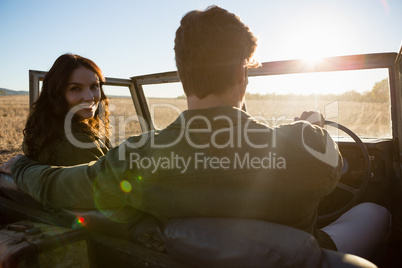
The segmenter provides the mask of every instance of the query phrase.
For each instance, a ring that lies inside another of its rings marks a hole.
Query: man
[[[357,252],[367,258],[383,238],[389,222],[388,211],[372,203],[370,210],[379,211],[375,217],[368,212],[367,216],[374,224],[366,232],[375,230],[381,234],[378,238],[368,241],[371,246],[360,252],[360,244],[348,249],[349,242],[339,231],[342,226],[351,239],[355,240],[356,227],[350,228],[348,222],[357,222],[353,217],[355,212],[350,213],[346,225],[344,218],[327,229],[333,239],[316,227],[316,211],[321,198],[331,192],[336,186],[341,175],[342,159],[337,147],[325,130],[321,128],[324,120],[321,115],[312,112],[302,114],[300,120],[309,120],[316,125],[301,121],[275,128],[271,128],[254,120],[251,116],[242,110],[247,84],[247,68],[259,66],[253,57],[257,44],[257,39],[245,24],[235,15],[214,5],[203,11],[192,11],[184,16],[176,33],[175,44],[176,62],[180,78],[187,97],[188,107],[174,122],[165,129],[129,138],[126,142],[108,152],[104,158],[86,165],[64,168],[41,166],[26,158],[19,159],[12,165],[12,176],[19,187],[47,206],[67,208],[112,208],[130,206],[151,214],[160,219],[184,217],[238,217],[259,219],[291,226],[314,234],[321,246],[349,253]]]

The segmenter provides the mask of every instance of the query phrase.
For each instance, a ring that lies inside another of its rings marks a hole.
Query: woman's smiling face
[[[88,119],[93,118],[98,107],[101,95],[100,83],[99,78],[96,73],[86,68],[81,66],[73,71],[69,79],[65,93],[65,97],[70,109],[76,106],[80,107],[76,114],[83,119]]]

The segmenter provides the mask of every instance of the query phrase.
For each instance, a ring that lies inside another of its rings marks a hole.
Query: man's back
[[[333,190],[339,180],[342,164],[342,160],[335,143],[326,144],[326,132],[305,122],[292,124],[273,129],[257,122],[246,113],[232,107],[218,107],[209,109],[185,111],[177,120],[165,129],[149,135],[147,142],[142,146],[135,146],[131,149],[126,148],[125,157],[128,164],[126,178],[132,184],[134,191],[141,192],[141,201],[136,193],[130,196],[131,204],[139,204],[138,208],[164,219],[180,217],[238,217],[259,219],[288,225],[314,233],[317,207],[321,198]],[[307,150],[306,145],[323,154],[327,151],[338,157],[336,165],[332,166],[318,159]],[[138,142],[139,137],[126,141]]]
[[[132,206],[163,219],[200,216],[211,217],[239,217],[252,218],[284,224],[314,233],[317,207],[321,198],[333,190],[340,176],[342,163],[340,154],[334,142],[327,144],[326,140],[327,132],[304,122],[287,125],[273,129],[257,122],[246,113],[232,107],[219,107],[209,109],[185,111],[175,122],[160,132],[148,133],[130,138],[120,146],[112,149],[106,156],[95,163],[75,169],[61,169],[46,173],[46,169],[39,165],[33,172],[32,176],[45,173],[41,185],[32,185],[30,180],[17,174],[13,174],[20,186],[42,203],[57,207],[84,208],[103,208]],[[307,150],[306,146],[322,153],[328,152],[339,157],[336,165],[332,166],[317,158]],[[63,187],[78,173],[83,178],[73,187]]]

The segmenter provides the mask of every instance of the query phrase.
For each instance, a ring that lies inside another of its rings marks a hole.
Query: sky
[[[0,0],[0,87],[15,90],[29,90],[28,69],[48,71],[56,58],[62,54],[70,52],[92,59],[103,71],[106,77],[127,78],[138,75],[176,70],[173,47],[175,32],[183,15],[194,9],[204,9],[208,6],[215,4],[238,15],[259,38],[258,59],[262,62],[266,61],[344,55],[398,51],[402,40],[402,0],[254,0],[242,1],[232,0],[212,1],[190,0],[150,0],[144,1],[114,0],[110,1],[70,0],[66,1],[48,0]]]

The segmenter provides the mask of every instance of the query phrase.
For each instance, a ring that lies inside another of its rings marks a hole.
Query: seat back
[[[130,207],[123,207],[118,209],[90,210],[53,209],[45,208],[33,198],[18,188],[10,175],[6,174],[0,172],[0,196],[5,196],[8,200],[2,200],[3,206],[7,206],[8,210],[14,210],[22,216],[21,219],[32,219],[50,224],[71,228],[79,228],[83,226],[90,231],[95,231],[114,236],[126,238],[135,225],[141,226],[141,230],[151,225],[150,222],[153,223],[152,230],[157,229],[157,220],[143,212]]]
[[[15,183],[10,175],[0,172],[0,194],[1,194],[12,200],[16,201],[20,204],[22,205],[26,205],[33,208],[40,209],[42,208],[42,205],[37,202],[37,201],[27,194],[19,189]]]
[[[375,265],[357,256],[321,249],[313,236],[301,230],[273,223],[250,219],[206,218],[187,218],[170,220],[165,224],[161,237],[169,254],[176,259],[193,267],[326,267],[330,268],[357,267],[376,267]],[[135,234],[131,232],[132,239],[147,231],[159,232],[160,222],[151,216],[143,217],[128,207],[117,211],[76,211],[62,210],[56,215],[42,210],[41,205],[28,195],[18,189],[10,176],[0,172],[0,192],[9,198],[1,198],[1,207],[11,210],[16,210],[27,218],[34,219],[51,224],[69,227],[74,220],[81,217],[85,218],[86,226],[88,230],[98,231],[119,237],[126,236],[134,223]]]
[[[169,254],[184,263],[196,267],[325,267],[376,267],[375,265],[357,256],[321,249],[316,240],[311,234],[297,229],[273,223],[258,220],[248,219],[206,218],[173,219],[167,223],[164,229],[163,239]]]

